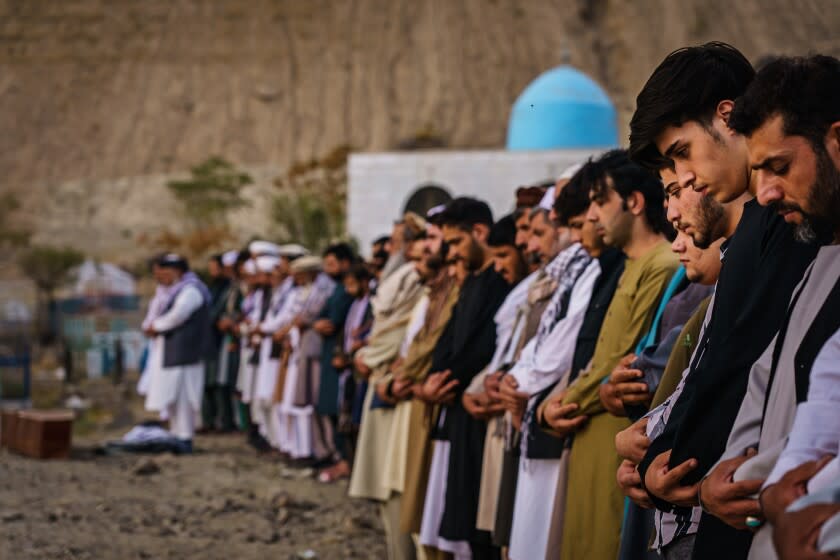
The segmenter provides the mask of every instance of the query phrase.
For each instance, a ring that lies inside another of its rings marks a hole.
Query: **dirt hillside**
[[[435,134],[452,147],[500,147],[504,141],[509,108],[522,89],[541,72],[567,60],[590,74],[606,87],[619,108],[623,137],[636,92],[655,64],[673,48],[712,39],[730,40],[753,59],[768,53],[803,53],[811,50],[838,53],[840,14],[835,0],[802,0],[793,4],[780,0],[680,0],[530,0],[333,0],[217,0],[0,0],[0,122],[7,133],[0,136],[0,192],[17,192],[24,202],[23,215],[35,227],[37,240],[89,245],[98,253],[129,245],[136,234],[131,225],[139,220],[154,224],[168,215],[157,210],[168,205],[159,177],[182,171],[213,153],[243,165],[283,169],[347,143],[360,150],[386,150],[414,137]]]

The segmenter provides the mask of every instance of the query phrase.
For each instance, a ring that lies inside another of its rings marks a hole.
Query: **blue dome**
[[[604,90],[587,75],[569,66],[561,66],[543,73],[524,90],[513,105],[508,125],[507,146],[508,150],[533,150],[575,148],[616,147],[618,142],[616,110]]]

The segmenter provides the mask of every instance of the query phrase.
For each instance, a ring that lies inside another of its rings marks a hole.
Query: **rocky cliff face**
[[[617,104],[624,134],[636,93],[653,67],[673,48],[713,39],[731,41],[753,59],[769,53],[839,52],[837,1],[725,0],[532,0],[286,0],[143,0],[7,0],[0,2],[0,118],[6,134],[0,135],[0,191],[18,193],[38,241],[70,242],[103,254],[131,247],[138,228],[153,228],[172,215],[163,180],[214,153],[256,169],[282,169],[347,143],[360,150],[387,150],[405,140],[430,135],[441,137],[449,147],[502,147],[509,109],[518,94],[539,73],[567,60],[602,82]],[[265,196],[269,178],[254,186],[255,197]],[[261,213],[258,203],[248,212]]]

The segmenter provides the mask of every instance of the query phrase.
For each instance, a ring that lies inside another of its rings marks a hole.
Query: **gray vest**
[[[182,324],[170,331],[163,333],[164,339],[163,367],[176,367],[196,364],[206,357],[211,334],[208,304],[205,302]],[[166,311],[170,309],[177,298],[177,294],[172,299]]]

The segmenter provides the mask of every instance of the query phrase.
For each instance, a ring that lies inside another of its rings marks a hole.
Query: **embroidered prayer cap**
[[[420,216],[413,212],[406,212],[403,219],[403,223],[405,228],[404,233],[404,237],[406,241],[414,240],[420,237],[425,233],[427,225],[425,220]]]
[[[551,186],[546,192],[539,204],[539,206],[548,210],[552,209],[556,196],[556,186]],[[563,181],[568,182],[583,165],[582,163],[576,163],[566,168],[563,173],[559,176],[558,181]]]
[[[288,259],[295,259],[304,256],[309,255],[310,251],[304,247],[298,244],[285,244],[278,247],[279,251],[279,256],[284,257]]]
[[[301,257],[293,261],[290,265],[290,269],[292,273],[307,272],[318,272],[322,270],[322,259],[319,257],[310,255]]]
[[[273,256],[269,255],[263,255],[255,258],[256,266],[257,270],[261,272],[268,273],[272,272],[281,262],[280,257]]]
[[[521,186],[516,191],[516,208],[530,208],[539,204],[546,192],[545,188],[538,186]]]
[[[222,265],[226,267],[235,265],[239,255],[239,251],[235,250],[224,252],[221,258]]]
[[[249,251],[255,258],[263,255],[280,256],[280,248],[277,244],[261,240],[251,241],[248,247]]]
[[[429,209],[426,213],[427,228],[429,224],[434,225],[439,225],[439,220],[442,214],[446,208],[446,204],[440,204]]]

